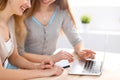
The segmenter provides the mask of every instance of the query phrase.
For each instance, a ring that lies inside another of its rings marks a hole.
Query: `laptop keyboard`
[[[101,70],[101,62],[99,61],[100,62],[88,60],[85,62],[84,68],[82,72],[85,73],[99,73]]]

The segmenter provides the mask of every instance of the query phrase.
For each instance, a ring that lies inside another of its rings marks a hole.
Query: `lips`
[[[44,4],[47,4],[51,1],[49,0],[42,0],[41,2]]]
[[[23,13],[26,9],[26,7],[22,6],[20,8],[22,12]]]
[[[25,11],[24,10],[27,8],[22,7],[21,6],[21,10]]]

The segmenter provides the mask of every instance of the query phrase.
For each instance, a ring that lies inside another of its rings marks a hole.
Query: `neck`
[[[0,11],[0,23],[1,21],[7,24],[9,21],[9,20],[13,14],[11,13],[10,9],[5,8],[4,10]]]
[[[51,5],[49,6],[40,6],[40,7],[39,11],[42,12],[46,12],[53,11],[55,7],[55,5]]]

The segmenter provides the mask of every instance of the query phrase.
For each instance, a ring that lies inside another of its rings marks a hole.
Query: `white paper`
[[[55,63],[55,65],[62,67],[65,67],[70,65],[68,60],[62,60],[60,61]]]

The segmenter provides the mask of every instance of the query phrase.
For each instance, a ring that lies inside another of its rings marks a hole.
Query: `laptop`
[[[75,61],[71,64],[70,69],[68,73],[68,74],[79,75],[101,75],[102,73],[102,69],[104,61],[105,55],[105,53],[103,52],[96,52],[95,59],[91,60],[87,60],[83,62],[84,61],[77,60],[79,59],[73,60]]]

